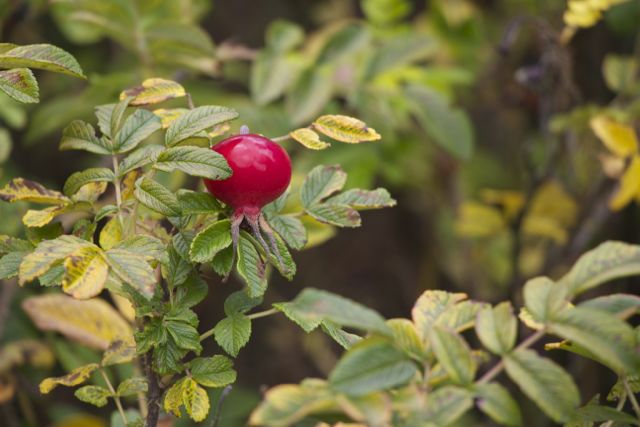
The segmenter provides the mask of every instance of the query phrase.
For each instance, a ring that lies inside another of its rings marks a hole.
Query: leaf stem
[[[504,370],[504,362],[502,357],[500,361],[488,371],[478,380],[477,384],[484,384],[489,382],[492,380]],[[531,335],[515,348],[512,352],[525,349],[531,346],[545,335],[545,330],[541,329]]]
[[[627,379],[628,378],[624,378],[623,381],[626,391],[633,408],[637,418],[640,420],[640,406],[631,388]]]
[[[115,390],[104,369],[100,368],[99,370],[102,376],[106,383],[109,390],[112,394],[117,408],[125,425],[127,425],[128,421],[125,413],[120,399]]]
[[[292,139],[290,135],[289,134],[281,136],[272,138],[270,138],[270,139],[275,142],[280,142],[285,141],[291,139]]]
[[[113,169],[115,177],[114,183],[116,198],[116,203],[118,210],[117,217],[118,215],[121,227],[123,224],[121,213],[122,198],[120,185],[119,168],[117,156],[113,153],[112,158]]]
[[[624,404],[626,403],[627,395],[626,390],[621,396],[617,405],[616,408],[617,411],[622,411],[623,407],[624,409]],[[603,426],[600,427],[611,427],[615,421],[611,420],[601,425]]]

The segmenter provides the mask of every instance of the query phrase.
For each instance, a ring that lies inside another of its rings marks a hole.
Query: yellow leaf
[[[121,197],[123,202],[133,198],[135,189],[135,183],[138,179],[138,178],[142,176],[142,172],[140,169],[136,169],[126,174],[121,183],[122,193]]]
[[[174,108],[172,109],[157,109],[152,112],[161,119],[161,124],[163,129],[169,128],[170,124],[183,114],[190,110],[183,108]]]
[[[329,137],[342,142],[349,143],[355,143],[378,140],[382,137],[373,129],[368,127],[364,122],[352,117],[340,115],[324,115],[315,120],[312,125],[313,129]]]
[[[100,233],[99,240],[100,245],[104,250],[108,250],[112,248],[118,244],[122,240],[123,234],[121,219],[117,216],[116,216],[109,220]]]
[[[201,387],[190,377],[184,377],[173,385],[168,391],[164,400],[164,408],[167,412],[171,412],[178,417],[181,416],[180,406],[184,406],[187,412],[192,419],[197,422],[203,421],[208,415],[210,406],[208,396],[205,390]]]
[[[638,141],[636,133],[633,127],[620,123],[601,115],[591,118],[590,125],[593,131],[609,150],[614,154],[621,157],[627,157],[638,152]]]
[[[60,377],[46,378],[40,383],[39,388],[41,393],[46,394],[53,390],[57,385],[72,386],[78,385],[86,381],[95,370],[99,368],[99,365],[95,363],[89,364],[76,368],[66,375]]]
[[[562,228],[568,228],[574,224],[578,210],[578,205],[570,195],[556,181],[549,181],[541,186],[535,194],[531,202],[531,207],[529,211],[529,216],[543,218],[557,222]]]
[[[521,308],[520,312],[518,316],[521,321],[528,327],[535,330],[539,330],[543,329],[545,325],[536,321],[531,313],[525,308]]]
[[[610,201],[610,208],[615,211],[620,210],[635,198],[640,197],[640,154],[633,157],[629,166],[623,175],[620,181],[620,185],[616,193]]]
[[[131,302],[126,298],[111,291],[110,295],[116,306],[120,312],[128,321],[133,322],[135,319],[135,309]]]
[[[134,344],[118,340],[112,342],[103,355],[101,366],[107,366],[130,362],[136,356],[136,348]]]
[[[107,427],[107,424],[100,418],[96,416],[88,414],[81,413],[79,414],[73,414],[66,417],[52,425],[52,427]]]
[[[49,367],[53,365],[54,361],[54,356],[48,346],[39,341],[32,339],[23,339],[21,340],[13,341],[6,344],[0,349],[0,374],[4,374],[15,367],[23,365],[27,363],[35,367]]]
[[[182,97],[186,95],[184,88],[179,83],[169,80],[158,78],[151,78],[143,81],[141,85],[123,91],[120,95],[120,100],[124,100],[128,97],[133,97],[129,105],[135,106],[142,105],[147,105],[159,103],[173,98]]]
[[[36,203],[60,205],[68,204],[72,201],[62,194],[56,191],[47,189],[38,183],[20,178],[16,178],[6,184],[4,188],[0,189],[0,200],[11,202],[20,201],[24,201]]]
[[[23,308],[38,328],[42,330],[50,330],[59,332],[69,338],[93,348],[106,350],[113,341],[120,340],[130,344],[134,342],[131,327],[117,312],[117,311],[104,301],[99,299],[83,300],[78,300],[62,294],[46,294],[25,299],[22,304]]]
[[[45,273],[56,263],[82,247],[89,246],[94,246],[92,243],[74,236],[63,235],[55,239],[42,241],[33,252],[24,257],[19,268],[19,284],[22,285]]]
[[[545,237],[551,239],[560,245],[565,243],[568,237],[568,232],[558,221],[552,218],[542,216],[528,215],[523,222],[523,232],[529,235],[541,237]]]
[[[54,206],[50,207],[40,210],[28,210],[25,214],[22,219],[24,225],[28,227],[41,227],[51,222],[55,217],[64,213],[67,211],[68,206]]]
[[[603,171],[607,177],[615,179],[620,178],[624,172],[625,167],[626,163],[624,158],[612,155],[601,153],[598,158],[602,167]]]
[[[109,182],[99,181],[95,182],[90,182],[81,187],[72,198],[77,201],[95,202],[106,190]]]
[[[301,128],[293,131],[289,133],[292,138],[307,148],[315,150],[321,150],[326,148],[330,146],[330,144],[321,140],[318,134],[312,130],[307,128]]]
[[[79,299],[86,299],[91,298],[99,294],[103,289],[108,275],[109,267],[103,256],[102,251],[94,246],[83,247],[66,258],[63,264],[65,271],[62,282],[63,291]]]
[[[226,123],[222,123],[215,126],[213,128],[208,134],[209,137],[212,138],[226,134],[231,129],[230,125],[227,121]]]
[[[15,379],[13,375],[2,375],[0,378],[0,405],[10,401],[13,397],[15,393]]]
[[[455,228],[458,235],[472,238],[493,236],[505,228],[506,224],[499,210],[495,208],[479,203],[471,201],[467,201],[462,204],[455,224]]]
[[[506,190],[484,189],[481,193],[481,197],[486,204],[496,204],[502,206],[504,211],[505,217],[508,219],[512,219],[516,217],[524,204],[524,195],[519,191]]]

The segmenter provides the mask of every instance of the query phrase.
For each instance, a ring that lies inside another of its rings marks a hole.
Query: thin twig
[[[479,379],[477,383],[480,384],[488,383],[492,380],[504,370],[504,362],[502,358],[493,368],[488,371]],[[540,339],[545,335],[544,329],[538,331],[531,335],[512,351],[515,352],[528,348]]]
[[[99,370],[101,374],[107,385],[107,386],[113,397],[117,408],[120,414],[124,424],[125,425],[129,424],[125,413],[120,399],[116,392],[116,391],[103,368],[100,368]]]
[[[626,391],[633,408],[637,418],[640,420],[640,406],[637,401],[635,396],[630,386],[627,378],[624,378],[623,381]]]
[[[271,309],[247,315],[246,317],[251,320],[257,319],[262,317],[266,317],[275,314],[280,313],[279,309],[273,308]],[[200,341],[202,341],[213,335],[215,327],[213,327],[200,335]]]
[[[618,411],[622,411],[626,402],[627,396],[626,392],[624,393],[623,393],[619,400],[617,407],[616,405],[616,410]],[[603,426],[600,427],[611,427],[615,421],[611,420],[601,425]]]

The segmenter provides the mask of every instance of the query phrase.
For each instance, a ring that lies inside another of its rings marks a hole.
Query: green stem
[[[116,391],[110,381],[104,369],[100,368],[99,370],[106,383],[109,390],[112,394],[117,408],[120,414],[124,424],[125,425],[129,424],[126,416],[119,396],[117,396]]]
[[[271,138],[270,139],[275,142],[280,142],[288,140],[293,138],[288,134],[287,135]]]
[[[622,411],[623,407],[626,402],[627,396],[626,392],[622,394],[616,407],[617,412],[618,411]],[[611,420],[606,423],[602,424],[602,426],[600,427],[611,427],[615,421]]]
[[[502,358],[493,368],[488,371],[479,379],[477,383],[480,384],[488,383],[492,380],[504,370],[504,362]],[[511,352],[514,352],[528,348],[540,339],[545,335],[544,329],[543,329],[536,332],[530,336],[526,339]]]
[[[117,217],[118,215],[121,227],[123,224],[121,213],[122,198],[120,185],[119,168],[117,155],[113,154],[112,157],[112,162],[114,174],[115,176],[114,183],[116,198],[116,203],[118,210]]]
[[[281,312],[277,309],[274,308],[267,310],[250,314],[246,316],[248,319],[252,320],[263,317],[266,317]],[[202,341],[213,335],[215,327],[208,330],[200,335],[200,341]]]
[[[633,408],[637,418],[640,420],[640,406],[637,401],[635,396],[632,391],[627,379],[628,378],[624,378],[623,381],[625,388],[626,391]]]

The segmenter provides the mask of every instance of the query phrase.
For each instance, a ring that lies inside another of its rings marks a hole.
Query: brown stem
[[[161,396],[162,392],[160,385],[158,376],[153,369],[153,350],[151,350],[146,354],[144,356],[144,366],[146,375],[148,382],[148,410],[145,423],[145,427],[156,427],[158,423]]]
[[[502,358],[493,368],[488,371],[479,379],[477,383],[480,384],[488,383],[504,370],[504,362]],[[528,348],[540,339],[545,335],[544,329],[537,331],[526,339],[511,352],[514,352]]]

